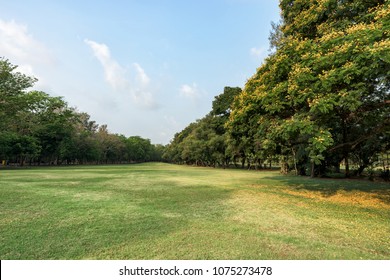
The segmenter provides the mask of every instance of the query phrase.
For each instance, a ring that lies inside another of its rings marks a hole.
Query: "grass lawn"
[[[0,170],[0,259],[7,259],[390,259],[390,184],[356,180],[316,179],[282,176],[276,171],[251,171],[189,167],[157,163],[132,165],[59,167],[10,170]]]

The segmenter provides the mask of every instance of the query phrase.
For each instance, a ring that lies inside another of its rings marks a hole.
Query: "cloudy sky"
[[[202,117],[211,110],[211,103],[215,96],[223,92],[225,86],[244,86],[246,80],[252,76],[268,53],[269,46],[268,39],[272,21],[277,22],[279,18],[278,0],[105,0],[62,1],[36,0],[0,0],[0,56],[5,57],[18,66],[18,71],[37,77],[39,81],[35,88],[56,96],[63,96],[70,106],[87,113],[99,124],[107,124],[110,132],[128,136],[137,135],[151,139],[152,143],[168,144],[175,134],[192,122]]]

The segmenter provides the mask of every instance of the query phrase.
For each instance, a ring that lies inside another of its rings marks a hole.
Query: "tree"
[[[72,110],[68,106],[62,97],[52,97],[43,92],[37,91],[31,91],[25,95],[25,99],[28,104],[28,113],[31,119],[30,128],[25,128],[38,140],[41,147],[42,147],[39,160],[55,164],[62,159],[63,156],[69,153],[65,149],[70,148],[69,143],[73,134],[75,116]]]
[[[139,136],[132,136],[127,139],[126,144],[127,144],[128,158],[129,161],[138,162],[148,161],[152,159],[152,152],[153,152],[151,143],[149,139],[145,139]]]
[[[1,131],[9,130],[13,129],[15,125],[19,123],[17,116],[18,112],[25,109],[27,105],[24,99],[25,94],[27,89],[33,86],[37,79],[25,75],[19,72],[14,71],[18,67],[11,64],[7,59],[0,57],[0,120],[1,118],[0,127]]]
[[[389,109],[386,102],[389,98],[390,51],[389,34],[389,6],[385,1],[338,1],[334,0],[322,1],[293,1],[284,0],[279,3],[282,11],[282,22],[276,29],[277,35],[271,36],[273,45],[276,49],[247,83],[243,92],[236,100],[228,126],[233,139],[248,139],[249,147],[256,147],[265,154],[278,154],[285,163],[292,157],[292,164],[297,173],[310,160],[312,176],[323,171],[331,164],[338,165],[342,159],[346,165],[346,175],[349,175],[349,155],[368,145],[374,153],[379,152],[372,143],[374,138],[385,134],[389,129]]]

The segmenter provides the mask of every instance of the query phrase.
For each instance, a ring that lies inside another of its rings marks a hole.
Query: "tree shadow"
[[[263,178],[265,179],[275,181],[275,184],[286,186],[296,191],[305,190],[313,192],[325,198],[329,198],[337,194],[341,191],[349,193],[356,192],[362,192],[373,196],[386,204],[390,205],[390,182],[376,182],[360,179],[341,179],[319,178],[314,178],[298,176],[279,175],[277,176]]]

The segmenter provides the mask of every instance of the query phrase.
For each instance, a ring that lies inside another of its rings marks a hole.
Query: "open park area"
[[[38,167],[0,170],[0,259],[7,259],[332,259],[390,259],[390,192],[389,183],[349,179],[323,179],[294,176],[283,176],[277,171],[254,171],[183,166],[163,163],[146,163],[127,165],[51,167]]]

